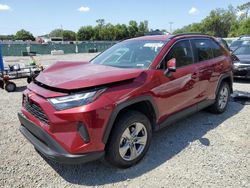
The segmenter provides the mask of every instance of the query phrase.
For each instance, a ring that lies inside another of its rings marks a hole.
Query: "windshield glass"
[[[244,45],[246,46],[242,46],[237,49],[233,52],[235,55],[250,55],[250,45]]]
[[[142,40],[132,40],[130,41],[125,41],[117,44],[102,53],[91,61],[91,63],[95,64],[99,64],[116,67],[123,68],[133,68],[144,69],[148,68],[153,61],[166,43],[166,41]]]
[[[235,40],[237,41],[233,41],[230,46],[231,47],[235,47],[239,46],[244,42],[241,40]]]

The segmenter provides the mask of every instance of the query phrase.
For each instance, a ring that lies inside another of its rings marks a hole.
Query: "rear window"
[[[207,39],[193,39],[192,41],[191,39],[193,47],[195,56],[196,62],[199,62],[211,59],[213,58],[213,52],[212,50],[210,41]]]

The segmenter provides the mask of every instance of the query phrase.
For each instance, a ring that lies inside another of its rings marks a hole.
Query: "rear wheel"
[[[14,92],[16,89],[16,84],[13,82],[7,82],[5,85],[5,90],[9,92]]]
[[[143,158],[147,151],[151,142],[152,132],[150,121],[148,119],[145,115],[139,112],[135,111],[131,111],[126,113],[118,119],[114,125],[114,129],[111,133],[111,135],[107,145],[106,152],[106,158],[109,163],[115,166],[123,168],[127,168],[137,163]]]
[[[230,95],[230,91],[229,84],[225,82],[222,82],[221,86],[220,87],[216,96],[216,99],[214,104],[210,107],[209,106],[209,110],[210,112],[219,114],[224,112],[226,109],[229,101]]]

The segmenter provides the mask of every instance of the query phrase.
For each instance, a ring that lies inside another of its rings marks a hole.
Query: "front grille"
[[[46,115],[43,111],[40,106],[30,102],[26,100],[24,100],[24,108],[30,113],[34,116],[41,121],[46,124],[49,124],[49,121]]]

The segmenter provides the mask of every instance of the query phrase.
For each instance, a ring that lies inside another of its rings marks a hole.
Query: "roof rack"
[[[210,36],[208,35],[203,33],[195,32],[188,32],[190,33],[185,33],[177,34],[172,36],[171,39],[176,37],[190,35],[197,35]]]

